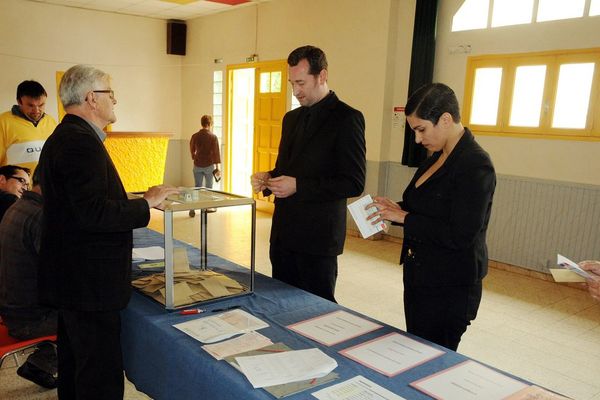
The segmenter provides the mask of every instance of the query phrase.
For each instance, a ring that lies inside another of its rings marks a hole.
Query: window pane
[[[275,71],[271,73],[271,83],[270,88],[272,93],[277,93],[281,92],[281,78],[282,74],[281,71]]]
[[[213,92],[216,93],[222,93],[222,82],[213,82]]]
[[[213,94],[213,104],[221,104],[223,103],[222,98],[222,94],[218,93],[214,93],[216,94]]]
[[[477,68],[475,74],[472,108],[470,120],[470,124],[487,125],[497,125],[497,119],[502,72],[502,68]]]
[[[545,79],[546,69],[546,65],[540,65],[536,66],[522,66],[516,68],[515,83],[510,118],[510,126],[536,127],[539,126]]]
[[[222,115],[222,105],[214,104],[213,105],[213,115]]]
[[[581,129],[585,128],[589,103],[592,81],[594,70],[594,63],[582,63],[578,64],[564,64],[560,66],[557,94],[553,119],[552,127],[559,128],[572,128]]]
[[[213,115],[213,121],[214,127],[222,127],[222,116],[218,115],[214,114],[216,115]]]
[[[489,0],[465,0],[459,9],[453,17],[452,30],[454,32],[475,29],[482,29],[487,27],[489,4]]]
[[[492,23],[492,27],[506,26],[520,24],[531,23],[533,10],[533,0],[494,0],[493,4]]]
[[[292,95],[291,96],[291,110],[293,110],[301,106],[296,97]]]
[[[222,82],[223,80],[223,71],[214,71],[213,74],[213,81],[216,82]]]
[[[539,0],[538,7],[537,20],[538,22],[564,19],[582,17],[584,12],[585,0],[571,0],[567,1],[563,0]]]
[[[266,93],[270,92],[270,73],[268,72],[263,72],[261,73],[260,74],[260,93]]]
[[[589,16],[595,16],[600,15],[600,0],[591,0],[589,14]]]

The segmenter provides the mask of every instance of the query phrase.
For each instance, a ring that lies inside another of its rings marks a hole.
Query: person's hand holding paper
[[[586,280],[587,287],[590,294],[596,301],[600,301],[600,261],[592,260],[586,260],[578,263],[580,267],[584,270],[589,273],[590,276]]]
[[[404,223],[404,218],[408,213],[401,208],[399,204],[395,202],[388,198],[376,196],[374,199],[373,203],[369,204],[367,208],[375,207],[377,211],[371,214],[368,219],[373,224],[379,223],[381,221],[386,220],[402,224]]]
[[[367,238],[387,228],[384,222],[380,221],[375,224],[369,220],[370,216],[378,210],[374,207],[370,206],[373,202],[371,196],[368,194],[348,205],[347,207],[357,226],[363,238]]]

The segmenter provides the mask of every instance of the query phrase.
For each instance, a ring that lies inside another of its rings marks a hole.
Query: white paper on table
[[[312,393],[313,396],[320,400],[406,400],[406,399],[391,392],[360,375],[340,383]]]
[[[342,310],[340,310],[286,326],[290,329],[300,334],[327,346],[331,346],[383,327],[380,325]]]
[[[486,367],[474,361],[469,360],[442,371],[414,382],[410,383],[410,385],[434,398],[441,400],[468,400],[473,399],[500,400],[528,386],[528,385]]]
[[[380,373],[389,377],[392,377],[400,373],[444,354],[445,352],[412,339],[398,333],[392,333],[347,349],[341,350],[341,354]]]
[[[202,348],[215,358],[219,360],[232,355],[246,352],[262,348],[273,344],[271,340],[257,332],[253,331],[238,337],[218,343],[206,345],[203,345]]]
[[[578,264],[559,254],[557,254],[557,264],[576,273],[584,278],[589,279],[591,278],[591,275],[586,271],[581,268]]]
[[[132,248],[132,258],[137,259],[144,259],[153,260],[164,259],[164,249],[159,246],[152,246],[148,247]]]
[[[377,211],[376,207],[372,207],[367,210],[365,207],[373,202],[373,201],[369,193],[361,198],[347,205],[347,207],[363,238],[367,238],[385,229],[386,227],[385,223],[382,221],[375,225],[366,219],[368,216]]]
[[[268,324],[248,313],[242,310],[237,309],[232,311],[227,312],[214,316],[199,318],[173,325],[176,328],[203,343],[212,343],[226,339],[235,335],[257,330],[268,327]]]
[[[335,369],[338,364],[334,359],[328,356],[319,349],[314,348],[312,349],[288,351],[279,353],[262,355],[237,357],[235,358],[241,370],[253,386],[254,388],[258,388],[318,378],[326,375]]]

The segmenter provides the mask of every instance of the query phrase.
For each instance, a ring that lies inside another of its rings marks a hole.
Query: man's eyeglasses
[[[25,178],[17,176],[10,176],[9,179],[14,179],[18,181],[21,185],[27,188],[29,185],[28,181]]]
[[[94,93],[108,93],[110,98],[113,99],[114,99],[114,91],[110,89],[105,89],[107,90],[93,90]]]

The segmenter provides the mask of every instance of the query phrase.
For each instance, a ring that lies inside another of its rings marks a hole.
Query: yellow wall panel
[[[133,192],[146,191],[149,187],[161,184],[163,183],[169,135],[157,134],[131,133],[113,133],[108,133],[108,136],[104,143],[107,149],[124,185],[126,191]]]

